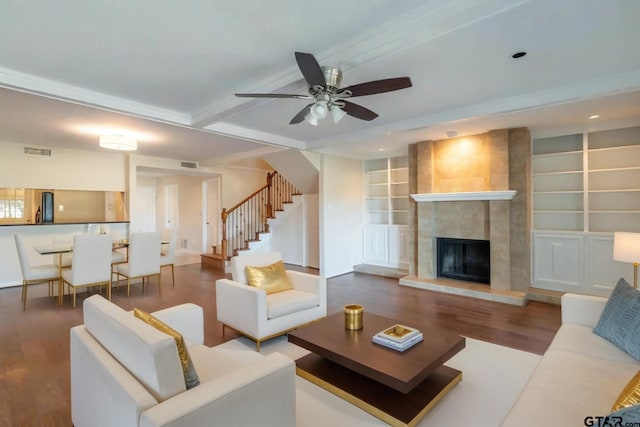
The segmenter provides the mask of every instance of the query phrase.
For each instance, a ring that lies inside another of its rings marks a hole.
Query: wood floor
[[[0,289],[0,427],[71,426],[70,403],[69,328],[82,323],[82,301],[87,294],[81,292],[78,296],[78,307],[73,310],[68,296],[62,309],[47,297],[47,285],[32,285],[29,289],[27,310],[23,312],[20,300],[21,288]],[[399,286],[397,280],[357,273],[351,273],[328,280],[328,313],[340,312],[347,303],[360,303],[368,311],[408,322],[417,322],[436,328],[444,328],[465,336],[540,354],[544,353],[560,324],[560,309],[556,306],[531,301],[525,308]],[[186,302],[193,302],[204,307],[205,325],[205,345],[212,346],[235,337],[229,330],[223,338],[221,325],[216,322],[214,281],[224,275],[220,270],[201,268],[199,264],[176,267],[176,286],[171,288],[170,273],[165,272],[161,297],[154,282],[143,293],[140,284],[132,285],[130,298],[126,298],[126,285],[113,292],[113,302],[126,309],[139,308],[152,311]]]

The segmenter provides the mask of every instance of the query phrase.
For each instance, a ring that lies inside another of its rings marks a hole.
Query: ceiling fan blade
[[[340,89],[339,93],[349,90],[352,97],[369,95],[393,91],[406,88],[411,87],[412,83],[409,77],[400,77],[398,78],[392,78],[366,82],[350,86]]]
[[[297,124],[303,121],[304,120],[306,115],[310,112],[310,108],[315,104],[312,103],[310,104],[309,104],[305,107],[293,117],[289,123],[290,124]]]
[[[286,98],[307,99],[314,99],[311,95],[287,94],[271,94],[249,93],[236,93],[235,95],[238,97],[266,98]]]
[[[326,83],[323,71],[316,59],[312,54],[299,52],[295,52],[295,56],[300,70],[309,86],[311,87],[316,86],[326,87]]]
[[[364,107],[354,103],[344,100],[341,101],[345,104],[342,108],[346,113],[352,116],[363,120],[370,121],[378,117],[378,114]]]

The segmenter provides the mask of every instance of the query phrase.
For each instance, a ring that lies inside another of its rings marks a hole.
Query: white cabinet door
[[[392,267],[408,268],[409,259],[409,228],[405,226],[367,225],[364,230],[364,251],[365,257],[364,262],[369,264]]]
[[[581,235],[534,234],[533,243],[534,248],[533,271],[534,275],[533,280],[534,286],[546,289],[569,291],[577,290],[583,286],[584,280],[584,239]]]
[[[613,238],[609,236],[591,236],[587,238],[587,267],[586,288],[589,294],[597,295],[608,296],[619,279],[623,277],[632,285],[633,275],[633,269],[632,264],[628,263],[618,262],[613,260]]]
[[[406,268],[409,262],[409,228],[405,226],[390,226],[388,236],[388,250],[389,256],[388,261],[389,265]]]
[[[364,243],[364,247],[365,263],[377,265],[386,265],[388,257],[388,226],[367,225],[365,226]]]

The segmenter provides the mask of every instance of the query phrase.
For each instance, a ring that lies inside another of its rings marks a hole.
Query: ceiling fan
[[[317,125],[318,121],[330,113],[335,124],[347,114],[362,120],[370,121],[378,117],[376,113],[360,105],[350,102],[347,98],[383,93],[411,87],[412,83],[409,77],[400,77],[371,81],[340,88],[342,73],[338,67],[321,67],[314,56],[308,53],[295,52],[296,61],[300,70],[309,86],[308,95],[290,94],[235,93],[239,97],[270,98],[290,98],[314,100],[293,117],[288,124],[295,124],[305,121],[313,125]]]

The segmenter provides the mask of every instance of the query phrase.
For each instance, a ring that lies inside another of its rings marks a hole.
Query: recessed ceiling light
[[[379,148],[378,151],[384,151],[384,148]]]
[[[523,51],[513,53],[511,57],[514,59],[518,59],[523,57],[527,55],[527,52]]]
[[[597,115],[591,115],[589,118],[590,120],[599,118],[601,116]]]

